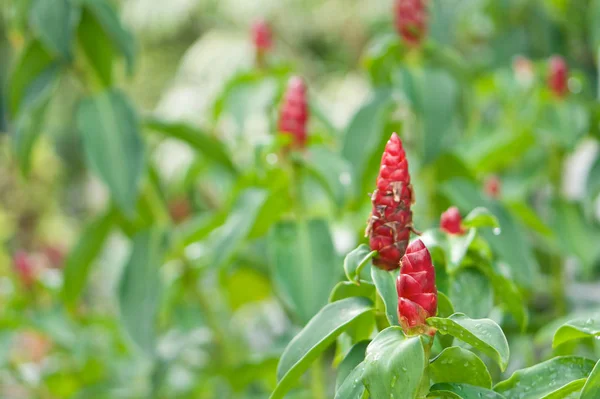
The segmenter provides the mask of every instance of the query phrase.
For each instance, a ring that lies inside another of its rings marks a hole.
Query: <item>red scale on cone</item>
[[[412,229],[412,215],[411,206],[413,202],[413,192],[405,152],[400,139],[395,132],[387,143],[382,157],[380,171],[377,180],[377,188],[372,195],[372,210],[366,233],[369,239],[371,249],[378,251],[378,255],[373,261],[374,265],[386,270],[392,270],[399,267],[399,262],[406,250]]]
[[[410,333],[433,333],[435,330],[425,324],[426,319],[436,315],[437,307],[437,289],[435,283],[435,269],[432,263],[430,253],[421,240],[417,239],[410,244],[401,260],[401,264],[400,273],[397,280],[396,287],[399,299],[398,310],[399,320],[401,325],[405,332]]]
[[[566,63],[562,57],[558,56],[552,56],[549,63],[549,68],[548,85],[550,89],[555,95],[559,97],[563,97],[567,94],[568,90],[568,68]]]
[[[396,29],[398,33],[408,45],[414,46],[418,46],[421,42],[425,35],[427,30],[427,20],[428,16],[426,0],[396,0],[395,5],[395,21]]]
[[[306,94],[307,90],[304,81],[298,77],[293,77],[289,80],[288,85],[281,108],[278,126],[280,132],[286,134],[291,135],[293,139],[293,146],[297,148],[304,148],[306,144],[307,138],[306,128],[309,114],[308,109],[307,96]]]

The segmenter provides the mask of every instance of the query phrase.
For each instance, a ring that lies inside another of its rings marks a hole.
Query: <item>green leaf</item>
[[[87,160],[92,168],[108,187],[117,205],[128,215],[133,215],[138,194],[138,189],[144,166],[144,144],[140,136],[137,115],[123,92],[115,90],[110,90],[87,98],[82,101],[77,112],[77,124],[82,137]]]
[[[336,392],[338,391],[342,384],[346,379],[359,364],[364,360],[366,352],[367,347],[371,341],[362,341],[355,344],[350,350],[344,358],[340,364],[337,370],[336,387]]]
[[[521,328],[522,332],[526,330],[529,318],[526,302],[514,282],[502,275],[496,272],[487,274],[492,285],[496,300],[500,304],[512,315]]]
[[[562,326],[555,332],[552,345],[555,348],[564,343],[573,340],[591,337],[596,337],[600,336],[600,318],[585,318],[583,319],[578,319],[572,320]]]
[[[165,121],[154,118],[145,119],[145,127],[168,137],[174,138],[185,142],[200,153],[207,158],[212,160],[231,171],[235,171],[235,167],[227,150],[223,143],[219,141],[216,137],[208,135],[208,133],[184,123],[170,122]]]
[[[264,190],[256,188],[250,188],[243,191],[239,194],[224,223],[213,231],[207,239],[207,245],[210,250],[211,255],[209,259],[212,267],[217,268],[221,267],[228,263],[250,232],[267,198],[267,194]]]
[[[517,397],[521,399],[537,399],[542,398],[559,390],[564,386],[576,380],[586,377],[590,373],[594,366],[594,362],[585,358],[574,356],[564,356],[554,358],[531,367],[516,371],[510,378],[497,384],[493,389],[509,398]]]
[[[270,398],[272,399],[283,398],[293,385],[308,368],[313,361],[356,319],[362,315],[373,310],[372,304],[367,298],[355,297],[342,300],[326,305],[303,329],[289,344],[282,355],[278,364],[277,373],[278,384]]]
[[[581,379],[575,380],[563,386],[557,390],[549,394],[542,397],[541,399],[557,399],[574,398],[571,394],[579,392],[585,384],[587,379],[582,377]]]
[[[372,251],[368,245],[364,244],[360,244],[359,246],[352,251],[345,257],[343,266],[346,276],[349,280],[358,284],[359,279],[361,271],[377,253],[377,251]]]
[[[87,226],[80,235],[79,240],[69,254],[65,262],[64,273],[64,283],[62,291],[62,297],[66,304],[73,305],[79,297],[85,286],[93,263],[102,249],[109,234],[115,223],[113,213],[110,211],[102,215]]]
[[[536,139],[534,135],[528,130],[517,129],[513,132],[499,127],[496,131],[489,132],[485,135],[478,136],[462,147],[461,153],[465,155],[465,159],[473,169],[483,174],[496,172],[513,164],[535,145]]]
[[[130,76],[133,72],[135,53],[135,45],[133,37],[125,28],[120,21],[117,13],[112,7],[110,3],[106,0],[80,0],[82,4],[94,17],[102,28],[106,36],[110,38],[113,47],[117,49],[125,59],[127,67],[127,71]]]
[[[367,347],[363,377],[363,382],[372,398],[411,399],[415,398],[423,377],[426,359],[420,336],[406,337],[400,327],[392,326],[379,333]]]
[[[429,397],[439,399],[506,399],[504,396],[496,392],[483,388],[466,384],[450,383],[442,383],[433,385],[430,389],[430,393],[426,396]]]
[[[25,100],[28,89],[39,76],[53,64],[53,58],[43,47],[39,41],[35,40],[29,42],[21,53],[13,66],[8,80],[9,84],[8,91],[8,108],[10,116],[14,119],[18,114],[22,105]]]
[[[49,52],[59,56],[66,60],[70,60],[72,55],[71,46],[73,29],[76,9],[69,0],[35,0],[31,8],[30,15],[32,29]]]
[[[362,377],[364,373],[365,364],[362,362],[355,367],[343,382],[336,390],[335,399],[363,399],[366,389],[362,381]]]
[[[587,13],[589,23],[590,41],[593,50],[597,52],[600,51],[600,27],[597,22],[600,17],[600,0],[591,0],[590,4],[588,5],[589,9]]]
[[[489,372],[484,362],[476,355],[470,351],[456,346],[444,349],[435,359],[431,360],[430,369],[430,374],[431,378],[434,383],[462,383],[487,388],[491,388],[492,384],[492,380]]]
[[[387,319],[392,326],[399,326],[398,311],[398,296],[396,288],[396,281],[399,274],[399,270],[388,271],[375,267],[371,267],[371,273],[372,279],[376,287],[379,294],[384,302]]]
[[[461,313],[456,313],[447,318],[432,317],[427,320],[428,324],[438,329],[441,334],[449,334],[479,350],[497,362],[501,369],[505,370],[508,363],[509,355],[509,346],[502,330],[495,322],[489,319],[472,319]]]
[[[305,164],[307,168],[317,179],[322,185],[338,208],[342,208],[349,195],[352,193],[351,186],[351,168],[348,162],[337,154],[325,148],[319,147],[316,148],[312,147],[308,155],[308,159]]]
[[[580,399],[595,399],[600,397],[600,361],[598,361],[591,372],[586,381],[581,393]]]
[[[587,191],[589,198],[594,199],[600,194],[600,154],[594,162],[587,177]],[[600,0],[597,1],[600,3]]]
[[[475,318],[482,318],[488,316],[493,306],[493,295],[490,282],[486,276],[478,270],[473,268],[470,268],[461,270],[451,278],[449,295],[456,311],[471,315]]]
[[[95,18],[92,12],[87,9],[82,9],[81,18],[77,31],[77,39],[87,62],[94,72],[95,76],[102,86],[107,87],[111,86],[113,81],[113,67],[114,51],[110,39],[105,33],[97,18]]]
[[[329,298],[329,302],[334,302],[338,300],[343,299],[350,297],[357,296],[361,296],[373,299],[375,294],[375,287],[372,283],[365,281],[360,281],[359,286],[358,284],[346,281],[342,281],[335,285],[335,286],[332,290]]]
[[[362,189],[367,167],[374,157],[380,157],[382,145],[388,140],[392,132],[384,132],[385,120],[387,114],[390,107],[391,98],[389,90],[381,90],[375,92],[373,96],[362,106],[354,116],[347,128],[344,136],[341,154],[350,163],[353,171],[352,175],[357,197]]]
[[[468,250],[476,236],[476,229],[470,229],[467,234],[461,235],[448,235],[447,242],[449,254],[448,255],[447,270],[450,275],[458,271],[468,251]]]
[[[287,307],[292,310],[303,324],[307,322],[327,303],[329,292],[338,280],[339,270],[335,267],[337,259],[330,234],[328,224],[323,220],[316,220],[306,221],[302,220],[297,222],[281,222],[274,226],[268,238],[270,263],[275,287]]]
[[[482,207],[477,207],[470,212],[464,219],[462,223],[464,227],[469,228],[475,228],[486,227],[499,228],[500,226],[498,219],[486,208]]]
[[[163,257],[166,246],[165,234],[159,230],[139,232],[133,239],[133,245],[130,257],[123,271],[119,288],[119,306],[122,323],[129,336],[136,344],[150,356],[154,355],[156,332],[155,324],[159,309],[162,287],[159,269],[163,261]]]

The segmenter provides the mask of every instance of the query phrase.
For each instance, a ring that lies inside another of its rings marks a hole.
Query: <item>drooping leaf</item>
[[[353,250],[345,257],[344,262],[344,270],[347,278],[351,281],[356,283],[360,276],[361,271],[376,254],[376,251],[372,251],[368,245],[364,244],[360,244],[358,247]]]
[[[430,388],[430,392],[427,397],[429,398],[442,399],[507,399],[503,395],[488,389],[472,385],[455,383],[440,383],[434,385]]]
[[[32,5],[30,13],[31,26],[38,38],[49,52],[61,57],[66,60],[70,59],[72,55],[71,45],[76,13],[75,5],[71,2],[67,0],[35,0]]]
[[[371,267],[371,273],[372,279],[376,287],[379,294],[384,302],[386,315],[386,316],[391,326],[399,326],[398,309],[398,295],[396,287],[396,281],[399,273],[398,269],[393,271],[388,271],[375,267]]]
[[[346,379],[359,364],[364,360],[366,352],[367,347],[371,341],[360,341],[353,346],[344,358],[340,364],[337,370],[336,385],[336,392],[337,392]]]
[[[310,320],[328,300],[329,293],[337,281],[341,271],[336,267],[336,259],[335,252],[327,223],[323,220],[316,220],[306,221],[302,220],[297,222],[282,222],[275,225],[269,236],[269,255],[273,276],[274,285],[286,306],[291,309],[303,325]]]
[[[465,235],[449,235],[447,238],[448,251],[447,270],[450,275],[458,271],[466,255],[468,250],[476,236],[476,229],[470,229]]]
[[[464,219],[462,223],[465,227],[470,228],[490,227],[495,228],[499,228],[500,226],[498,219],[487,209],[483,207],[477,207],[470,212]]]
[[[588,318],[572,320],[562,326],[555,332],[552,345],[554,348],[568,341],[590,337],[596,337],[600,336],[600,317],[593,318]]]
[[[449,334],[479,350],[494,360],[499,365],[502,370],[506,369],[508,363],[509,353],[509,348],[508,343],[501,328],[493,321],[489,319],[472,319],[461,313],[456,313],[447,318],[443,318],[433,317],[426,320],[428,324],[438,329],[441,334]]]
[[[423,378],[425,363],[425,355],[420,336],[406,337],[399,326],[391,326],[379,333],[368,346],[364,363],[363,381],[371,398],[414,399]]]
[[[278,384],[269,399],[283,398],[293,385],[308,368],[313,361],[358,317],[373,310],[372,304],[367,298],[355,297],[338,301],[325,306],[320,311],[288,345],[280,359],[277,371]]]
[[[82,101],[77,112],[77,125],[82,136],[86,157],[91,167],[108,187],[115,201],[122,210],[129,215],[133,215],[138,194],[138,188],[142,176],[144,163],[144,144],[140,136],[137,116],[127,97],[122,92],[115,90],[110,90],[88,97]]]
[[[537,399],[545,397],[560,389],[564,386],[576,380],[587,377],[594,367],[594,362],[585,358],[574,356],[561,356],[515,372],[510,378],[497,384],[493,389],[509,398],[518,397],[521,399]]]
[[[596,364],[587,379],[581,393],[580,399],[594,399],[600,397],[600,361],[596,363]]]
[[[492,380],[489,372],[485,364],[479,357],[469,350],[454,346],[445,349],[434,359],[431,361],[430,368],[431,378],[434,383],[462,383],[487,388],[492,388]]]
[[[114,50],[109,37],[106,35],[102,26],[92,12],[87,9],[83,9],[77,31],[77,36],[78,42],[85,56],[85,59],[93,71],[99,82],[105,87],[110,87],[113,80],[113,68]]]

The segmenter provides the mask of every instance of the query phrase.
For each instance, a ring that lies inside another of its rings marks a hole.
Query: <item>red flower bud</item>
[[[192,212],[192,208],[190,202],[186,197],[182,196],[183,197],[177,197],[171,200],[168,204],[168,210],[172,220],[177,224],[179,224],[185,221],[190,217]]]
[[[397,280],[396,286],[399,299],[398,310],[399,322],[406,333],[419,330],[419,332],[431,332],[430,328],[426,326],[425,321],[428,317],[435,316],[437,309],[437,289],[435,283],[435,269],[432,263],[430,253],[421,240],[417,239],[410,244],[401,260],[401,264],[400,273]]]
[[[303,80],[299,77],[292,77],[289,81],[282,105],[281,106],[278,127],[280,132],[291,135],[293,139],[293,146],[300,148],[304,148],[306,144],[307,138],[306,128],[309,114],[307,99],[307,89]]]
[[[489,196],[493,198],[499,198],[500,194],[501,184],[500,180],[497,176],[493,175],[486,179],[484,187],[485,193]]]
[[[252,26],[252,36],[253,42],[257,52],[266,52],[271,49],[272,45],[272,32],[270,27],[268,23],[264,20],[260,20],[255,22]]]
[[[396,0],[395,5],[395,21],[396,29],[398,33],[409,46],[418,46],[427,32],[427,20],[428,16],[427,9],[426,0]]]
[[[27,253],[23,251],[17,251],[13,258],[14,267],[16,272],[24,286],[28,288],[32,286],[35,280],[35,269],[33,261]]]
[[[552,56],[549,62],[549,68],[548,85],[550,89],[555,95],[559,97],[563,97],[567,94],[568,90],[567,82],[568,80],[568,68],[563,58],[559,56]]]
[[[63,250],[60,246],[54,245],[48,245],[43,248],[43,252],[45,256],[49,262],[51,267],[59,269],[63,267],[65,255]]]
[[[399,268],[399,262],[406,250],[412,228],[412,215],[411,206],[413,202],[413,194],[406,156],[400,138],[394,132],[387,143],[382,157],[379,175],[377,179],[377,187],[371,196],[372,210],[366,232],[369,239],[371,249],[378,251],[378,255],[373,261],[374,265],[387,270]]]
[[[452,234],[465,234],[465,229],[461,226],[462,220],[459,209],[456,206],[451,207],[443,213],[442,213],[440,221],[440,228],[447,233]]]

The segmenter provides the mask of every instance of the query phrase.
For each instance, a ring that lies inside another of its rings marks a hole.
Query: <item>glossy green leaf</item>
[[[574,398],[573,394],[578,393],[582,388],[585,384],[587,378],[580,378],[582,379],[575,380],[561,387],[557,390],[552,392],[549,394],[542,397],[541,399],[557,399]]]
[[[368,346],[364,363],[363,382],[372,398],[413,399],[416,395],[424,375],[424,369],[426,360],[423,346],[420,336],[406,337],[399,326],[391,326],[378,334]]]
[[[462,223],[464,227],[468,228],[472,228],[489,227],[496,228],[500,227],[499,221],[487,208],[481,207],[477,207],[470,212],[464,219]]]
[[[111,86],[113,79],[113,68],[114,50],[109,37],[105,33],[97,18],[95,18],[92,12],[87,9],[83,9],[77,31],[77,36],[78,42],[82,50],[85,59],[99,82],[105,87]]]
[[[334,302],[338,300],[354,296],[361,296],[373,299],[376,291],[375,287],[372,283],[365,281],[360,281],[359,286],[358,284],[346,281],[342,281],[335,285],[335,286],[332,290],[329,298],[329,302]]]
[[[130,215],[134,213],[138,190],[144,167],[144,144],[140,136],[137,116],[127,97],[121,91],[111,90],[87,98],[82,101],[77,112],[77,124],[82,137],[87,160],[92,168],[108,187],[116,203],[126,214]]]
[[[447,270],[449,274],[455,273],[460,267],[468,251],[468,250],[476,236],[476,229],[470,229],[467,234],[461,235],[449,235],[447,238],[448,251]]]
[[[240,192],[232,207],[229,211],[224,224],[214,229],[207,239],[207,245],[210,252],[210,256],[209,260],[211,267],[218,268],[227,264],[231,259],[251,230],[267,198],[267,194],[264,190],[256,188],[250,188]]]
[[[461,313],[456,313],[447,318],[443,318],[433,317],[426,320],[428,324],[438,329],[441,334],[449,334],[479,350],[494,360],[499,365],[502,370],[505,370],[508,363],[509,355],[509,346],[502,330],[495,322],[489,319],[472,319]]]
[[[298,318],[302,324],[308,322],[328,300],[329,293],[338,280],[341,271],[336,266],[336,257],[335,252],[327,223],[323,220],[310,220],[312,221],[282,222],[275,225],[269,236],[269,256],[275,288],[285,304]]]
[[[278,384],[270,398],[275,399],[283,397],[309,367],[312,362],[358,317],[373,310],[372,304],[367,298],[355,297],[342,300],[326,305],[319,312],[288,345],[280,359],[277,370]]]
[[[340,208],[343,206],[349,195],[352,193],[351,168],[349,163],[339,155],[323,147],[312,147],[308,155],[308,159],[305,164],[307,168],[317,179],[323,186],[335,204]]]
[[[347,255],[344,260],[344,264],[343,265],[346,276],[350,281],[357,283],[360,277],[361,270],[364,268],[377,253],[377,251],[371,251],[370,247],[366,244],[361,244],[349,253]]]
[[[115,222],[113,214],[110,211],[102,215],[87,226],[80,235],[79,239],[69,254],[65,261],[64,274],[64,284],[62,290],[62,297],[66,304],[72,305],[76,302],[84,288],[91,270],[91,266],[104,246],[106,240]]]
[[[188,124],[164,121],[155,118],[145,119],[145,127],[168,137],[177,139],[186,143],[206,157],[218,163],[231,171],[235,170],[232,160],[224,144],[215,137],[210,135],[206,132],[196,128]]]
[[[371,273],[372,279],[376,287],[378,292],[382,299],[385,307],[386,316],[391,326],[399,326],[398,311],[398,296],[396,286],[396,281],[398,277],[399,271],[398,269],[392,271],[388,271],[375,267],[371,267]]]
[[[590,373],[594,366],[594,362],[588,359],[575,356],[564,356],[551,359],[528,368],[516,371],[510,378],[497,384],[493,389],[509,398],[517,397],[521,399],[537,399],[545,397],[560,389],[564,386],[576,380],[586,377]]]
[[[487,388],[492,388],[492,380],[489,372],[485,364],[479,357],[469,350],[455,346],[444,349],[435,359],[431,360],[430,369],[430,378],[435,383],[462,383]]]
[[[362,379],[364,372],[365,365],[363,361],[363,363],[358,364],[344,380],[342,384],[336,390],[335,399],[363,399],[365,394],[366,389],[363,383]]]
[[[388,140],[392,132],[384,132],[385,119],[390,107],[391,96],[389,90],[382,90],[376,92],[358,111],[354,116],[347,128],[344,136],[341,154],[350,163],[353,171],[352,175],[356,192],[355,195],[364,195],[357,192],[362,189],[367,167],[374,157],[380,157],[382,145]]]
[[[68,0],[34,0],[30,12],[30,16],[31,26],[36,35],[50,53],[57,55],[65,59],[70,59],[72,54],[71,47],[75,16],[76,10],[74,4]]]
[[[552,345],[554,348],[568,341],[590,337],[600,337],[600,318],[596,317],[594,318],[588,318],[572,320],[562,326],[555,332]]]
[[[430,389],[430,392],[427,397],[429,398],[442,399],[509,399],[504,396],[491,390],[476,386],[466,384],[452,383],[441,383],[433,385]]]
[[[598,361],[591,372],[586,381],[581,393],[580,399],[594,399],[600,397],[600,361]]]
[[[166,246],[165,234],[159,230],[139,232],[134,238],[131,254],[122,274],[119,289],[119,304],[120,314],[123,325],[129,336],[137,345],[149,355],[153,355],[155,350],[156,328],[155,324],[159,309],[162,287],[160,271]]]
[[[336,393],[342,384],[346,379],[359,364],[364,360],[366,352],[367,347],[371,341],[362,341],[355,344],[350,350],[344,358],[340,364],[337,369],[336,386]]]
[[[486,276],[478,270],[473,268],[470,268],[461,270],[450,279],[450,286],[449,295],[456,311],[471,315],[475,318],[480,318],[487,317],[492,309],[493,305],[493,294],[490,282]]]

